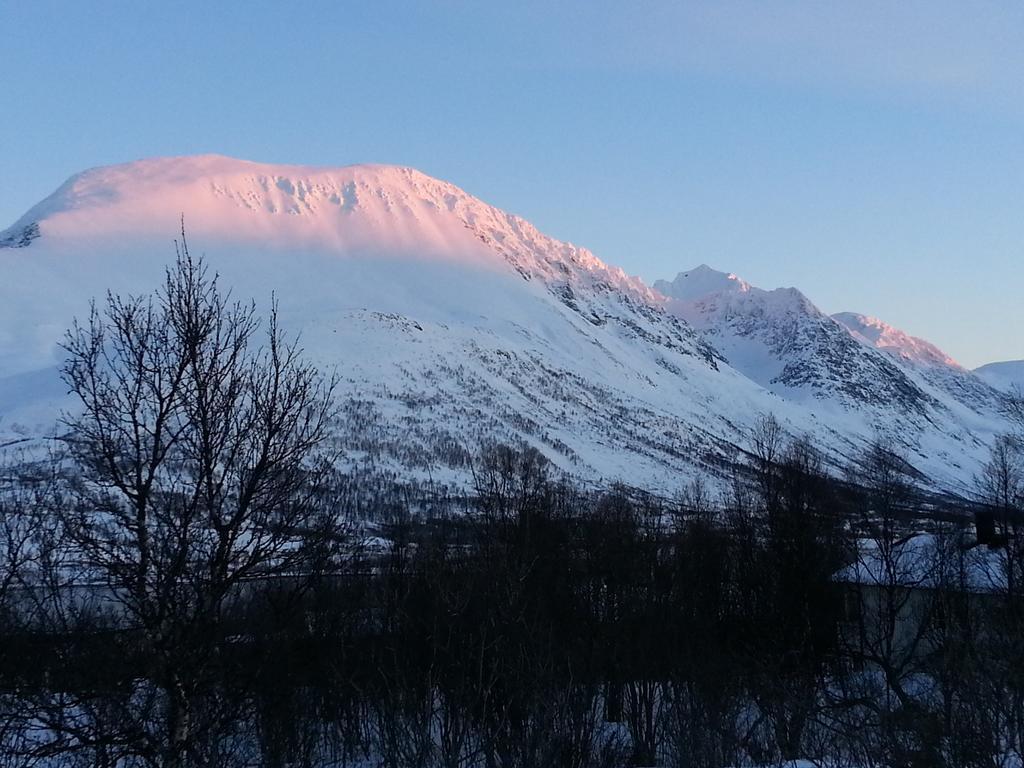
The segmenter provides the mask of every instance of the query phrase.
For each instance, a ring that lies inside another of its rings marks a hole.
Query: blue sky
[[[1021,2],[707,2],[342,2],[264,3],[0,2],[4,38],[0,50],[0,229],[83,168],[151,156],[215,152],[254,160],[332,165],[380,161],[415,166],[530,220],[554,236],[585,245],[605,260],[652,281],[705,262],[762,286],[797,285],[826,311],[858,310],[928,338],[967,365],[1024,356],[1024,8]]]

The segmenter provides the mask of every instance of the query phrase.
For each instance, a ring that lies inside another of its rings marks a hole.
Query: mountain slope
[[[831,315],[833,319],[845,326],[857,337],[866,343],[907,361],[928,366],[943,366],[960,368],[959,364],[936,346],[922,339],[910,335],[885,323],[879,319],[852,312],[842,312]]]
[[[974,373],[993,387],[1004,392],[1016,389],[1024,390],[1024,360],[1015,360],[990,363],[974,369]]]
[[[997,393],[928,343],[908,336],[876,321],[850,314],[830,318],[795,288],[761,290],[736,277],[702,265],[669,281],[657,281],[654,287],[666,297],[667,308],[703,332],[731,365],[787,401],[798,403],[819,419],[839,425],[853,417],[877,434],[922,459],[939,457],[953,465],[959,462],[954,444],[961,443],[981,451],[999,422]]]
[[[730,363],[751,378],[782,397],[799,401],[832,400],[848,408],[870,407],[883,403],[910,413],[923,413],[931,404],[929,395],[904,377],[888,357],[870,353],[834,321],[815,307],[804,295],[794,288],[781,288],[770,291],[759,289],[736,277],[702,266],[679,274],[673,282],[657,281],[654,288],[671,299],[670,310],[705,332]]]
[[[832,315],[835,320],[847,328],[855,337],[867,344],[889,354],[911,375],[923,378],[930,387],[972,410],[994,416],[998,414],[998,397],[989,383],[963,368],[952,358],[930,342],[910,335],[878,319],[851,312],[845,312]]]
[[[329,169],[253,163],[215,156],[149,160],[93,170],[75,176],[0,236],[0,437],[45,431],[48,415],[65,402],[55,377],[62,331],[108,289],[121,293],[148,292],[159,283],[183,216],[193,253],[203,252],[239,297],[254,296],[264,306],[275,291],[283,327],[300,331],[308,356],[342,375],[340,437],[348,465],[382,473],[464,483],[472,454],[487,440],[519,441],[538,447],[566,471],[598,484],[618,480],[655,489],[677,490],[694,474],[719,471],[747,441],[747,428],[764,412],[774,412],[790,432],[811,434],[839,463],[883,428],[899,436],[916,466],[936,481],[954,486],[982,456],[988,426],[969,412],[953,412],[920,381],[904,375],[894,359],[861,343],[795,291],[763,292],[707,270],[711,297],[671,301],[584,249],[546,236],[525,221],[412,169],[377,165]]]
[[[183,214],[193,252],[203,252],[237,294],[267,301],[272,288],[280,301],[282,325],[300,332],[308,355],[325,367],[337,366],[343,378],[343,436],[351,461],[442,478],[465,471],[469,455],[486,439],[521,440],[541,448],[566,470],[596,481],[623,479],[659,487],[675,487],[695,465],[714,466],[743,434],[733,412],[756,413],[765,394],[734,371],[720,366],[716,353],[683,321],[664,311],[652,289],[577,247],[548,238],[525,221],[480,202],[454,186],[409,169],[381,166],[328,169],[263,165],[217,157],[151,160],[89,171],[73,178],[0,236],[0,267],[9,278],[0,288],[0,379],[53,367],[61,358],[57,342],[73,317],[86,314],[90,296],[152,290],[174,253],[173,238]],[[26,403],[0,403],[0,429],[14,421],[26,428]]]

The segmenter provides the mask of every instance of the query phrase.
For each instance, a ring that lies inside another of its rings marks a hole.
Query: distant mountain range
[[[173,242],[183,215],[193,252],[203,252],[237,296],[253,296],[266,307],[272,290],[280,302],[282,325],[301,333],[308,356],[341,374],[339,437],[350,469],[459,484],[467,479],[472,455],[486,440],[512,441],[536,446],[567,472],[596,485],[619,481],[672,493],[697,474],[719,477],[748,443],[749,428],[761,414],[773,413],[791,434],[808,434],[837,468],[876,437],[898,445],[927,482],[953,491],[969,486],[994,435],[1006,429],[998,408],[1005,381],[1020,381],[1024,362],[967,371],[931,344],[859,314],[825,315],[797,289],[761,290],[732,275],[701,266],[650,287],[577,246],[547,237],[523,219],[494,208],[452,185],[408,168],[370,165],[331,169],[253,163],[216,156],[148,160],[87,171],[74,177],[0,236],[0,444],[41,435],[67,400],[56,373],[63,329],[107,291],[140,293],[154,288],[174,254]]]

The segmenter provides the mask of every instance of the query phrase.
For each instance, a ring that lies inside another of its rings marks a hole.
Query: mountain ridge
[[[988,363],[973,370],[974,374],[980,377],[998,390],[1006,392],[1014,390],[1024,390],[1024,360],[1010,360]]]
[[[927,365],[942,365],[961,370],[965,370],[957,361],[933,344],[921,338],[912,336],[892,326],[877,318],[853,312],[840,312],[830,316],[848,328],[853,334],[867,343],[880,349],[888,351],[907,360]]]
[[[183,213],[189,239],[241,296],[265,296],[273,285],[285,326],[300,331],[314,362],[343,371],[343,442],[350,465],[455,479],[466,473],[474,447],[488,440],[516,441],[540,448],[564,470],[581,476],[662,488],[680,487],[694,473],[716,472],[744,447],[750,427],[762,413],[775,412],[791,434],[811,434],[836,467],[881,433],[898,442],[925,474],[952,486],[976,466],[995,427],[985,415],[943,395],[918,374],[853,335],[794,288],[764,291],[704,265],[696,271],[704,283],[698,301],[674,299],[578,246],[548,237],[524,219],[489,205],[451,184],[401,166],[361,165],[332,169],[254,163],[211,155],[194,158],[163,158],[86,171],[72,178],[1,234],[0,264],[10,278],[0,289],[0,380],[54,366],[62,329],[87,310],[87,298],[107,291],[137,293],[157,286]],[[13,409],[0,404],[0,419],[22,420],[26,404]]]

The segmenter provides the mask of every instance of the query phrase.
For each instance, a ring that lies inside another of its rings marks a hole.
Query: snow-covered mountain
[[[850,312],[843,312],[831,316],[849,330],[855,337],[895,358],[909,375],[919,375],[933,388],[968,408],[981,413],[990,414],[998,412],[998,399],[990,383],[959,365],[955,360],[931,343],[893,327],[876,318]]]
[[[793,289],[765,292],[705,268],[654,290],[582,248],[550,238],[525,221],[413,169],[372,165],[330,169],[252,163],[216,156],[148,160],[89,171],[75,176],[0,236],[0,441],[39,434],[65,400],[56,375],[63,329],[107,291],[145,293],[158,284],[183,216],[193,252],[202,252],[237,294],[267,303],[275,291],[284,327],[301,331],[306,353],[326,368],[336,366],[343,379],[341,438],[350,465],[441,479],[465,477],[469,458],[484,439],[519,440],[538,447],[569,473],[600,483],[618,480],[671,492],[695,473],[718,471],[747,441],[747,429],[761,413],[772,412],[794,433],[807,432],[838,460],[883,430],[904,443],[912,461],[933,480],[953,487],[971,474],[995,426],[981,414],[952,403],[889,356],[858,340]]]
[[[875,318],[852,312],[842,312],[831,315],[834,319],[844,325],[858,338],[875,347],[906,361],[925,366],[941,366],[963,370],[958,363],[933,344],[917,337],[914,337]]]
[[[1015,390],[1024,390],[1024,360],[1014,360],[989,363],[974,369],[973,373],[993,387],[1004,392]]]
[[[734,368],[786,400],[834,403],[850,409],[882,408],[895,414],[922,414],[933,404],[928,393],[909,380],[888,356],[877,354],[852,337],[845,328],[815,307],[811,301],[795,288],[781,288],[769,291],[754,287],[734,275],[717,272],[705,264],[677,276],[673,282],[657,281],[653,287],[669,299],[668,309],[702,331]]]
[[[760,289],[735,276],[702,265],[669,281],[657,281],[653,287],[666,297],[666,307],[701,331],[729,364],[783,399],[800,405],[823,422],[840,425],[853,412],[879,433],[923,457],[932,451],[955,463],[956,452],[947,453],[949,444],[962,443],[981,448],[1000,421],[997,392],[928,342],[908,335],[877,320],[846,312],[830,318],[796,288]]]

